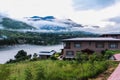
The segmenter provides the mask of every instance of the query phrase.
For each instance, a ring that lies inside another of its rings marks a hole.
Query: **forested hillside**
[[[61,32],[53,33],[51,32],[47,33],[33,32],[24,32],[12,31],[4,30],[0,30],[0,35],[3,36],[3,35],[7,37],[6,39],[2,40],[2,43],[1,41],[0,45],[7,44],[14,44],[27,43],[31,44],[44,45],[49,45],[60,44],[62,40],[63,39],[77,37],[95,37],[99,35],[95,34],[94,34],[81,31],[66,32]]]

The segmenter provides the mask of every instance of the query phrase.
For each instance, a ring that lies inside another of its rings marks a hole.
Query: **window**
[[[74,56],[74,52],[72,51],[66,51],[66,56]]]
[[[74,52],[72,51],[66,51],[66,55],[65,58],[74,58]]]
[[[110,43],[109,46],[109,48],[118,48],[118,44],[116,43]]]
[[[104,48],[104,43],[96,43],[96,48]]]
[[[89,46],[91,46],[91,42],[89,42]]]
[[[74,47],[77,48],[81,48],[81,44],[79,43],[74,43]]]
[[[65,50],[66,49],[70,49],[70,42],[65,42],[64,45]]]
[[[118,36],[114,35],[115,36],[111,36],[114,38],[118,38]]]

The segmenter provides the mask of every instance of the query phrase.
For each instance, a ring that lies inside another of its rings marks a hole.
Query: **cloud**
[[[0,17],[8,17],[8,14],[5,12],[0,12]]]
[[[31,16],[35,15],[42,16],[46,16],[51,15],[56,16],[58,17],[63,16],[63,17],[72,13],[73,11],[72,7],[71,4],[72,6],[72,1],[70,0],[0,0],[0,9],[1,11],[5,11],[9,13],[12,17],[16,17]]]
[[[105,8],[112,5],[117,1],[115,0],[73,0],[74,4],[73,2],[73,5],[76,10],[83,10],[96,9],[94,10]]]
[[[106,31],[110,29],[108,28],[111,28],[115,27],[114,29],[112,30],[119,29],[114,26],[117,26],[119,19],[115,19],[118,17],[115,17],[120,15],[120,0],[0,0],[0,11],[10,14],[11,17],[18,18],[33,16],[49,16],[51,15],[56,17],[57,18],[69,18],[78,23],[85,25],[91,25],[98,26],[102,27],[98,29],[100,29],[100,31]]]
[[[120,16],[118,16],[108,19],[108,21],[113,22],[117,24],[120,24]]]

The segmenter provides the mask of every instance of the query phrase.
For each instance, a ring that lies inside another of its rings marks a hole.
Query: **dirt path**
[[[120,80],[120,62],[118,66],[115,70],[110,76],[107,80]]]

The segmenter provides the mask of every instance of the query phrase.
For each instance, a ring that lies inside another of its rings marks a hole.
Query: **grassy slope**
[[[115,65],[118,63],[112,62],[100,61],[92,63],[86,62],[82,64],[74,62],[75,61],[55,61],[49,60],[45,60],[43,61],[27,62],[22,63],[10,64],[6,64],[0,65],[0,80],[82,80],[89,77],[94,77],[103,72],[108,68],[111,67],[117,67],[113,65]]]
[[[107,80],[108,78],[113,72],[116,68],[118,66],[119,62],[112,62],[108,68],[108,69],[103,72],[94,78],[88,79],[91,80]]]

